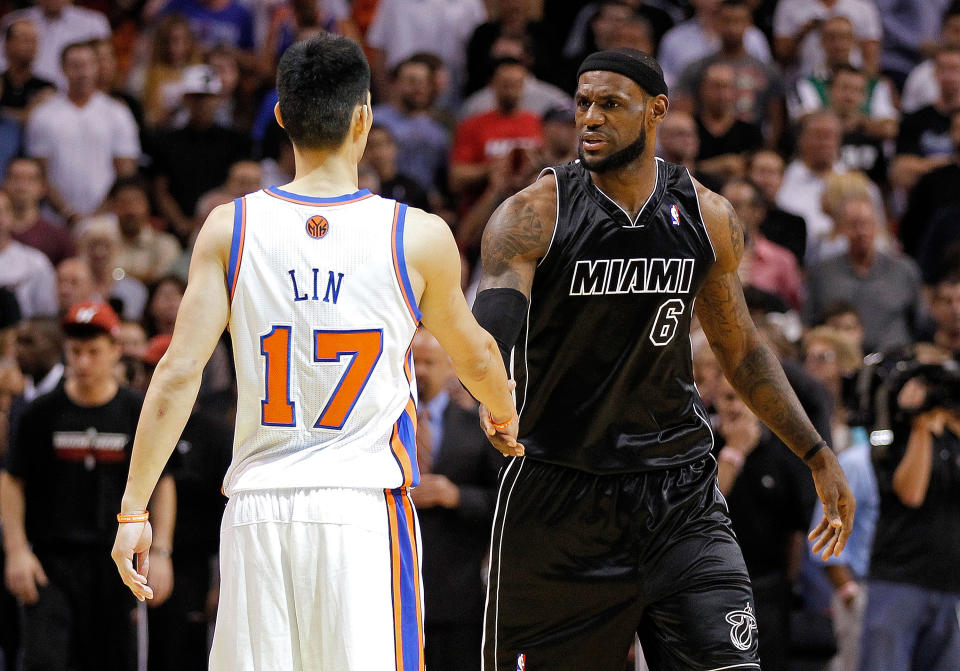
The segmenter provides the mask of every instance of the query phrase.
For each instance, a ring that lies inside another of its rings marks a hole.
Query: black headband
[[[586,71],[608,71],[617,73],[629,78],[638,84],[644,91],[653,96],[662,94],[667,95],[668,89],[663,77],[662,71],[654,59],[645,53],[635,50],[626,48],[596,52],[586,57],[578,70],[578,78]]]

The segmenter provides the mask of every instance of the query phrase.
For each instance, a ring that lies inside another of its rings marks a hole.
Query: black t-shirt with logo
[[[6,467],[10,474],[24,481],[26,535],[34,547],[67,543],[111,546],[116,532],[116,514],[119,510],[128,472],[132,444],[143,400],[141,395],[122,387],[110,401],[100,406],[86,407],[73,403],[62,385],[53,391],[36,399],[25,409],[10,447]]]

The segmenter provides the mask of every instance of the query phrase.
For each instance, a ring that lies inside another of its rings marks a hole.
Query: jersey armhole
[[[235,210],[230,256],[227,274],[229,296],[231,303],[235,292],[244,248],[246,216],[246,204],[245,197],[241,197],[234,200]]]
[[[557,170],[553,167],[547,167],[541,171],[537,178],[538,179],[548,172],[552,172],[556,182],[556,211],[554,227],[552,235],[544,254],[537,263],[536,267],[540,267],[546,259],[549,254],[558,231],[560,216],[560,178]]]
[[[698,193],[694,179],[688,168],[684,168],[686,169],[693,193],[696,201],[700,225],[712,252],[713,256],[713,262],[716,263],[717,259],[717,254],[704,219]]]
[[[402,295],[407,308],[410,313],[415,325],[419,326],[422,318],[422,314],[418,306],[410,281],[405,260],[403,241],[407,204],[397,203],[395,205],[391,239],[392,243],[392,256],[395,274]]]

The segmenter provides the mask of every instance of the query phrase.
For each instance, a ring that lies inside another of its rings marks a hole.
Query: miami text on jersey
[[[287,271],[292,284],[294,301],[301,301],[310,300],[337,303],[344,274],[327,271],[326,286],[322,299],[319,292],[322,282],[320,278],[320,270],[312,267],[312,296],[306,291],[301,291],[301,287],[310,289],[310,273],[305,279],[301,277],[301,284],[297,280],[297,272],[293,269]]]
[[[689,293],[694,272],[694,259],[635,258],[630,260],[618,259],[581,260],[576,262],[569,294],[573,296],[642,293]]]

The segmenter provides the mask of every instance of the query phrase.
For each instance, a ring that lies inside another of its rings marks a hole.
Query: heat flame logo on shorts
[[[329,222],[324,216],[316,215],[309,218],[306,223],[306,231],[311,237],[319,239],[325,236],[329,229]]]
[[[743,610],[735,610],[726,614],[725,618],[727,623],[731,624],[730,639],[735,648],[742,651],[749,650],[753,644],[753,633],[757,628],[756,619],[752,609],[752,606],[748,603]]]

